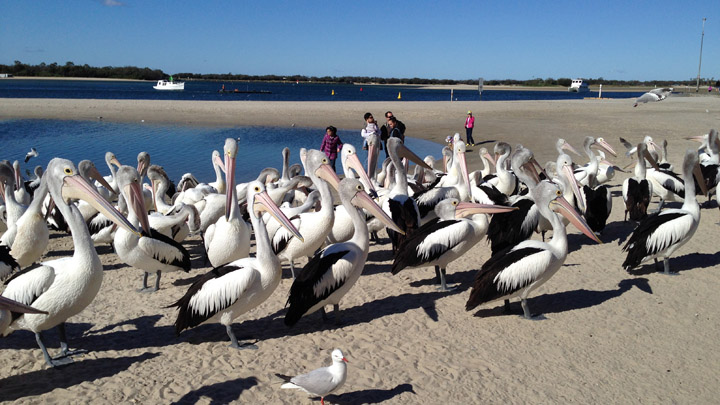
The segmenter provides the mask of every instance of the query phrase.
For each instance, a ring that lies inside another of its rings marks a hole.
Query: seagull
[[[673,90],[673,88],[656,88],[640,96],[636,101],[633,107],[637,107],[639,103],[646,103],[650,101],[661,101],[665,99]]]
[[[333,363],[331,366],[319,368],[307,373],[292,377],[287,376],[280,374],[275,375],[286,381],[281,387],[283,389],[301,389],[309,394],[321,397],[321,405],[324,405],[324,397],[338,389],[345,383],[347,375],[347,360],[340,349],[334,349],[331,355]]]
[[[26,155],[24,161],[26,163],[33,157],[37,157],[39,154],[35,148],[33,147],[32,146],[30,150]]]

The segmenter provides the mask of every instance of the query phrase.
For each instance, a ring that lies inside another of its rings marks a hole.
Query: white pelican
[[[497,188],[500,192],[508,196],[517,194],[519,188],[518,179],[512,172],[508,171],[506,165],[512,151],[511,146],[505,142],[499,142],[495,145],[494,149],[496,164],[496,174],[485,180],[490,184]]]
[[[224,147],[225,162],[224,163],[226,180],[224,181],[227,186],[225,192],[226,203],[224,215],[215,223],[210,225],[207,229],[204,236],[204,245],[208,259],[214,268],[219,266],[249,256],[250,246],[250,236],[251,230],[246,222],[242,218],[237,200],[236,190],[234,186],[236,161],[238,147],[236,138],[227,138]]]
[[[52,367],[72,362],[65,334],[64,322],[70,317],[80,312],[92,302],[100,288],[103,277],[103,269],[102,264],[91,242],[89,234],[80,214],[76,207],[68,201],[77,197],[96,205],[97,209],[113,220],[122,229],[132,232],[137,232],[124,216],[117,211],[105,200],[78,173],[71,161],[55,158],[49,162],[45,175],[48,191],[70,227],[74,246],[73,256],[45,262],[29,271],[20,274],[9,282],[2,296],[47,312],[47,314],[24,314],[13,320],[10,329],[26,329],[35,333],[37,342],[43,352],[46,362]],[[40,333],[55,326],[59,328],[62,353],[60,357],[50,358]]]
[[[200,227],[200,222],[199,215],[196,208],[192,205],[181,203],[174,207],[173,210],[164,215],[156,212],[148,216],[150,227],[160,233],[174,240],[179,243],[183,241],[189,234],[197,232]]]
[[[382,210],[370,197],[361,183],[355,179],[345,178],[340,183],[338,190],[341,201],[352,221],[354,232],[349,242],[331,244],[313,256],[294,280],[287,301],[289,308],[284,320],[286,325],[291,326],[297,323],[302,316],[320,310],[325,318],[325,305],[334,305],[335,320],[339,322],[339,302],[358,280],[365,265],[369,249],[369,234],[362,209],[366,210],[396,232],[403,232]]]
[[[19,218],[23,215],[28,207],[17,202],[14,191],[16,182],[14,170],[8,161],[4,160],[0,162],[0,181],[2,184],[2,189],[6,207],[6,222],[8,229],[0,238],[0,244],[8,246],[12,246],[16,233],[17,229],[16,225]]]
[[[639,103],[655,102],[664,100],[666,98],[673,92],[673,88],[655,88],[637,98],[636,102],[634,103],[633,107],[637,107]]]
[[[408,194],[408,182],[406,172],[404,166],[401,161],[401,158],[406,158],[423,167],[429,168],[425,162],[405,146],[400,139],[392,137],[388,139],[386,145],[388,153],[395,169],[395,184],[389,193],[384,196],[382,200],[382,209],[405,234],[404,236],[388,227],[387,231],[391,241],[393,252],[397,251],[397,248],[404,238],[411,235],[420,225],[420,214],[416,202]]]
[[[562,196],[562,192],[558,184],[543,181],[530,190],[541,214],[551,222],[554,234],[548,243],[534,240],[527,240],[515,246],[511,246],[494,255],[485,263],[477,274],[465,309],[469,311],[486,302],[520,297],[525,318],[532,319],[527,300],[529,294],[553,276],[565,261],[568,251],[568,245],[565,226],[551,208],[556,209],[586,235],[595,241],[601,243],[571,205]]]
[[[121,193],[126,202],[128,209],[128,220],[135,225],[142,227],[142,234],[121,228],[116,231],[113,245],[118,256],[124,263],[144,271],[142,291],[158,291],[162,271],[175,271],[182,270],[186,272],[190,271],[190,259],[187,250],[178,243],[171,239],[150,228],[149,222],[140,185],[140,178],[138,172],[130,166],[121,166],[116,173],[116,180]],[[149,272],[156,272],[156,279],[154,288],[150,289],[147,284]]]
[[[295,277],[294,260],[303,257],[309,257],[319,248],[323,245],[334,221],[334,211],[330,184],[337,190],[339,179],[331,167],[327,158],[324,153],[317,150],[308,150],[305,164],[308,175],[312,180],[321,196],[321,211],[301,213],[292,223],[302,235],[302,239],[298,238],[294,233],[280,229],[275,234],[271,235],[273,252],[277,255],[280,260],[289,262],[293,278]]]
[[[116,156],[112,152],[108,151],[105,155],[105,161],[111,173],[110,175],[104,177],[105,181],[111,186],[111,190],[103,187],[98,183],[94,184],[97,186],[100,193],[107,201],[112,201],[119,196],[119,190],[115,182],[115,178],[116,168],[120,168],[120,164]]]
[[[628,240],[622,251],[628,252],[625,260],[622,265],[627,271],[637,267],[644,262],[650,259],[663,259],[664,274],[670,274],[669,257],[679,248],[691,239],[697,229],[700,219],[700,208],[697,202],[693,174],[698,181],[704,194],[706,192],[698,163],[698,155],[696,150],[687,149],[683,163],[683,176],[685,184],[685,197],[681,209],[669,209],[651,215],[642,220]]]
[[[12,322],[13,314],[31,313],[40,314],[47,314],[47,311],[41,311],[13,300],[0,296],[0,335],[2,335]]]
[[[647,146],[643,143],[637,144],[637,160],[634,171],[634,177],[629,177],[624,180],[622,187],[622,194],[625,205],[625,221],[627,221],[628,213],[632,221],[640,221],[646,217],[651,198],[653,194],[652,185],[646,178],[646,159],[652,164],[654,161],[647,150]]]
[[[490,175],[492,172],[492,168],[495,164],[494,158],[489,154],[488,150],[484,147],[479,149],[479,154],[482,164],[482,168],[469,173],[469,177],[472,183],[477,186],[483,183],[486,176]]]
[[[307,373],[293,377],[277,374],[275,375],[286,381],[281,387],[283,389],[300,389],[311,395],[321,397],[321,405],[324,405],[324,397],[342,387],[347,377],[347,360],[340,349],[334,349],[331,355],[332,366],[319,368]]]
[[[21,173],[19,161],[15,160],[13,163],[13,168],[15,175],[15,197],[19,204],[26,205],[26,206],[30,204],[32,197],[28,190],[24,187],[25,181],[24,181]]]
[[[251,344],[239,344],[231,326],[234,319],[263,303],[274,291],[281,281],[282,273],[280,260],[273,254],[267,232],[260,216],[260,211],[268,211],[300,240],[302,236],[272,201],[265,190],[264,184],[254,180],[247,187],[248,212],[255,233],[256,245],[256,257],[239,259],[226,265],[212,270],[190,286],[185,295],[171,306],[178,307],[179,311],[175,324],[175,329],[178,334],[183,330],[207,322],[218,321],[226,327],[226,331],[231,341],[231,348],[258,348]]]
[[[583,186],[587,185],[591,187],[597,187],[597,175],[600,163],[592,147],[596,146],[606,151],[614,156],[617,156],[613,148],[602,138],[596,138],[589,136],[584,139],[583,148],[588,158],[589,162],[587,165],[580,167],[575,170],[575,176],[577,181]]]
[[[392,264],[392,274],[395,275],[405,268],[414,268],[434,266],[438,277],[441,291],[448,291],[445,275],[447,265],[463,255],[485,237],[489,224],[487,214],[506,212],[518,209],[514,207],[478,204],[463,202],[455,198],[450,198],[442,201],[435,206],[437,217],[422,226],[410,237],[401,244]]]

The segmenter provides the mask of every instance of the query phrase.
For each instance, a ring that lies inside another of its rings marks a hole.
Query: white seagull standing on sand
[[[637,107],[639,103],[646,103],[652,101],[661,101],[665,99],[673,90],[673,88],[656,88],[640,96],[636,101],[633,107]]]
[[[319,368],[307,373],[293,377],[277,374],[276,375],[287,382],[280,387],[284,389],[300,389],[312,395],[321,396],[321,405],[324,405],[324,397],[341,387],[346,380],[347,374],[347,360],[340,349],[334,349],[331,356],[333,362],[331,366]]]

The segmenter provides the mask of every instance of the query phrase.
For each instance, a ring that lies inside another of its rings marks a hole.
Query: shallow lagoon
[[[221,151],[226,138],[237,138],[239,142],[236,176],[238,182],[250,181],[265,167],[282,168],[281,150],[286,146],[290,148],[290,164],[300,163],[299,148],[319,148],[324,133],[322,129],[306,128],[250,127],[217,128],[118,123],[95,121],[38,120],[1,120],[0,125],[1,159],[20,160],[24,173],[30,173],[37,164],[45,167],[52,157],[61,157],[69,159],[76,163],[84,159],[91,159],[102,174],[110,174],[104,162],[105,153],[111,150],[122,164],[136,166],[138,152],[145,151],[151,155],[151,163],[163,166],[172,180],[177,182],[184,173],[191,172],[201,181],[208,182],[216,180],[210,157],[214,149]],[[421,157],[431,155],[440,158],[442,145],[428,141],[407,137],[407,146]],[[361,150],[362,140],[359,129],[355,131],[337,131],[342,140],[355,146],[362,161],[366,162],[366,152]],[[23,165],[24,155],[34,146],[40,155]],[[338,171],[342,170],[338,162]]]

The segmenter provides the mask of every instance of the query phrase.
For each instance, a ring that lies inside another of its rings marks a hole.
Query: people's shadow
[[[211,398],[210,405],[226,404],[238,400],[241,394],[245,391],[258,384],[257,378],[253,377],[246,378],[239,378],[214,384],[204,386],[196,390],[190,392],[186,394],[178,400],[172,403],[173,405],[193,404],[197,403],[202,397]]]
[[[113,358],[100,358],[89,360],[79,361],[57,369],[53,368],[48,368],[19,375],[11,376],[0,380],[0,397],[4,401],[12,401],[28,397],[33,397],[47,393],[56,389],[66,389],[77,384],[95,381],[112,376],[126,370],[135,363],[142,362],[157,357],[160,353],[145,353],[137,356]]]
[[[388,401],[406,392],[411,393],[416,395],[412,385],[407,383],[405,384],[401,384],[391,389],[373,389],[348,392],[338,395],[329,395],[325,397],[326,400],[333,403],[344,404],[376,404]]]
[[[567,291],[550,294],[545,294],[534,298],[528,299],[528,304],[531,309],[538,310],[543,314],[558,313],[574,310],[588,308],[599,305],[607,301],[620,296],[631,289],[634,286],[646,293],[653,294],[652,289],[646,278],[632,278],[623,280],[619,283],[617,289],[602,291],[580,289],[571,291]],[[509,315],[515,316],[523,311],[517,312],[513,310],[512,313],[506,313],[502,306],[492,308],[482,309],[476,312],[474,316],[483,317],[487,317]]]

